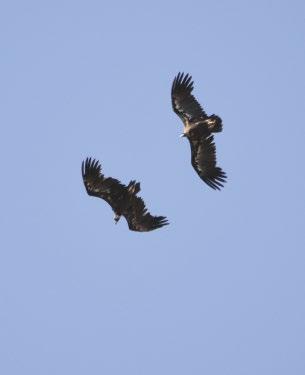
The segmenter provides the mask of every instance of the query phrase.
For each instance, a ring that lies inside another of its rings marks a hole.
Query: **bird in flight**
[[[220,190],[225,182],[227,177],[221,168],[216,166],[216,150],[213,133],[222,132],[222,122],[221,118],[214,114],[208,116],[194,96],[192,95],[193,87],[193,82],[192,77],[188,74],[178,73],[173,82],[171,92],[172,106],[174,111],[180,118],[184,125],[184,131],[181,136],[188,138],[191,148],[191,162],[193,167],[199,176],[207,185],[216,190]]]
[[[90,158],[86,158],[86,160],[82,162],[82,177],[88,195],[101,198],[107,202],[111,207],[115,214],[114,219],[116,224],[122,216],[124,216],[128,224],[129,229],[133,231],[144,232],[155,230],[169,224],[165,216],[152,216],[148,211],[142,198],[137,196],[137,194],[140,190],[140,183],[133,180],[131,180],[127,186],[123,184],[118,180],[110,177],[106,178],[102,173],[101,164],[97,160]]]

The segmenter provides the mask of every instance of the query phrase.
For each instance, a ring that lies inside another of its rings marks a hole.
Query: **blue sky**
[[[1,152],[2,168],[1,201],[0,304],[0,372],[7,375],[20,374],[195,375],[305,374],[305,250],[304,227],[305,217],[304,128],[305,6],[303,1],[210,1],[170,2],[32,1],[2,2],[0,14],[1,78]],[[195,80],[195,94],[209,114],[216,113],[223,118],[224,132],[215,136],[219,163],[228,175],[228,182],[222,192],[215,192],[202,183],[191,167],[188,141],[179,137],[183,126],[170,107],[170,85],[178,71],[190,72]],[[141,180],[141,195],[152,213],[169,217],[170,226],[145,234],[130,232],[124,219],[114,226],[112,210],[103,201],[88,197],[81,181],[80,163],[88,155],[100,159],[106,176],[114,176],[126,183],[131,179]]]

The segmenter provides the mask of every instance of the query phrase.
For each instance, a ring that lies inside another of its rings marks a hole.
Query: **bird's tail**
[[[140,183],[135,181],[136,180],[131,180],[128,185],[127,188],[129,192],[130,193],[136,195],[140,190]]]
[[[206,119],[209,129],[212,133],[221,132],[223,128],[222,121],[220,117],[214,114],[210,116],[209,117],[207,120]]]

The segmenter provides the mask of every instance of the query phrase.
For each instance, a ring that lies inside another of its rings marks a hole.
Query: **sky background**
[[[185,375],[271,375],[305,375],[305,146],[305,1],[299,1],[107,1],[11,1],[3,2],[0,7],[0,84],[1,162],[0,339],[0,373],[7,375],[99,375]],[[195,94],[209,114],[216,113],[223,118],[224,132],[216,135],[218,162],[228,175],[228,182],[221,192],[213,191],[200,180],[191,166],[189,143],[180,137],[183,125],[171,109],[170,89],[173,78],[180,71],[191,73],[195,82]],[[141,181],[141,194],[152,214],[168,216],[170,226],[148,233],[130,232],[124,219],[114,226],[112,211],[104,201],[87,196],[81,179],[80,164],[87,155],[100,159],[105,175],[118,178],[126,184],[131,178]]]

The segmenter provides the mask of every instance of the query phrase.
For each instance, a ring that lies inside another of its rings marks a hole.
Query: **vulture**
[[[169,224],[165,216],[153,216],[148,212],[143,199],[137,196],[137,194],[140,190],[140,183],[133,180],[131,180],[127,186],[123,184],[118,180],[110,177],[104,177],[100,162],[91,158],[86,158],[86,160],[82,162],[82,177],[88,195],[101,198],[107,202],[111,207],[115,214],[114,219],[116,224],[122,216],[124,216],[128,224],[129,229],[133,231],[144,232],[155,230]]]
[[[216,190],[220,190],[225,182],[227,177],[220,167],[216,166],[216,150],[213,133],[222,132],[222,122],[221,118],[214,114],[208,116],[200,104],[192,94],[194,84],[191,75],[182,73],[178,73],[173,82],[171,92],[172,106],[174,111],[180,118],[184,125],[184,131],[181,137],[187,137],[190,143],[191,151],[191,162],[193,167],[199,176],[207,185]]]

